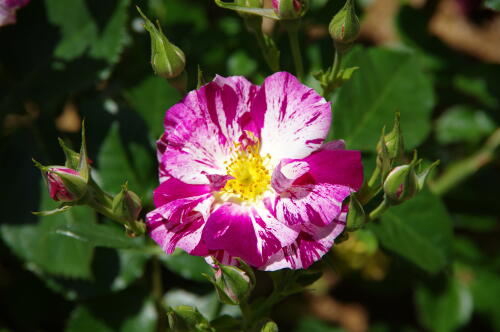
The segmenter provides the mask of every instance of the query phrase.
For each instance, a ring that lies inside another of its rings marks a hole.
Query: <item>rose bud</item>
[[[226,304],[234,305],[238,305],[242,300],[246,299],[253,289],[255,282],[255,277],[253,271],[249,266],[239,259],[240,267],[239,267],[217,263],[215,269],[213,278],[205,275],[212,283],[215,287],[220,301]]]
[[[49,166],[42,169],[42,174],[43,174],[48,186],[50,196],[53,200],[63,202],[72,202],[77,201],[83,197],[87,191],[87,184],[83,177],[75,170],[61,166]]]
[[[140,213],[142,209],[141,199],[133,192],[128,189],[127,184],[125,184],[120,192],[114,197],[112,207],[115,214],[121,217],[124,221],[131,222],[138,220]]]
[[[418,178],[414,169],[416,164],[413,161],[411,164],[399,166],[390,171],[384,182],[383,187],[386,196],[388,200],[392,205],[396,205],[400,204],[416,195],[418,191]]]
[[[142,17],[145,21],[144,27],[149,32],[151,39],[151,64],[156,75],[163,77],[167,79],[172,79],[178,77],[184,70],[186,62],[184,54],[182,50],[170,42],[167,37],[163,33],[161,27],[157,21],[158,28],[146,17],[138,6],[137,9]]]
[[[356,39],[359,34],[360,29],[360,25],[359,20],[355,12],[353,0],[347,0],[343,8],[334,16],[329,25],[329,32],[332,38],[336,43],[345,44],[350,44]]]
[[[297,0],[273,0],[272,5],[278,17],[285,20],[292,19],[296,19],[303,15],[303,12],[305,8],[303,1]]]

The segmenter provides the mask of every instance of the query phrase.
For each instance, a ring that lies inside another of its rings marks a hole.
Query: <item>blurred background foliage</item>
[[[125,178],[143,200],[146,211],[152,208],[152,191],[157,184],[154,141],[161,135],[164,112],[181,98],[177,91],[152,73],[149,63],[149,41],[134,6],[139,4],[151,18],[158,17],[168,37],[186,53],[190,87],[195,88],[198,65],[209,79],[215,75],[244,75],[259,84],[269,73],[254,40],[236,14],[217,8],[211,0],[71,0],[35,0],[18,12],[18,24],[0,28],[0,180],[0,331],[157,331],[165,329],[164,307],[184,304],[196,306],[209,320],[221,312],[238,317],[238,308],[219,305],[212,287],[200,274],[209,270],[203,260],[180,252],[168,257],[148,239],[124,238],[123,230],[83,206],[68,213],[44,218],[33,216],[30,211],[47,210],[53,206],[31,157],[45,164],[62,164],[64,160],[56,138],[61,137],[73,147],[79,147],[81,118],[86,119],[89,152],[95,177],[110,193],[117,193]],[[407,149],[418,148],[424,160],[442,160],[428,191],[386,213],[379,222],[372,223],[339,245],[315,268],[325,274],[304,293],[290,297],[275,308],[272,315],[282,331],[312,332],[333,331],[500,331],[499,187],[500,23],[499,1],[439,0],[359,0],[358,7],[363,29],[358,44],[349,53],[343,66],[359,66],[352,79],[334,93],[333,100],[334,119],[330,138],[345,138],[348,148],[363,150],[367,177],[373,167],[375,146],[383,125],[391,126],[394,111],[400,111]],[[309,13],[304,17],[301,41],[308,73],[330,66],[333,55],[327,25],[343,2],[335,0],[312,0]],[[264,30],[275,37],[282,53],[282,69],[294,71],[286,36],[277,24],[265,20]],[[268,295],[271,283],[266,274],[258,273],[257,296]],[[305,82],[316,89],[318,85],[311,73]],[[75,236],[74,228],[89,236]]]

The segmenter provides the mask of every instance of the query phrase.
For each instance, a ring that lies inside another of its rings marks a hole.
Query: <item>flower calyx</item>
[[[396,111],[394,119],[394,124],[392,130],[388,133],[383,135],[383,139],[381,139],[377,145],[377,151],[380,155],[384,149],[382,145],[385,145],[387,152],[387,157],[392,161],[401,161],[404,156],[404,142],[402,133],[400,125],[400,113]]]
[[[360,23],[355,11],[354,0],[347,0],[343,7],[332,19],[329,25],[329,33],[337,47],[345,49],[358,37],[360,30]]]
[[[226,265],[215,262],[214,273],[213,277],[206,275],[204,275],[214,286],[221,302],[231,305],[238,305],[240,302],[245,300],[250,294],[254,287],[256,282],[254,273],[251,267],[241,260],[242,259],[237,258],[239,266]]]
[[[308,6],[308,1],[300,0],[272,0],[272,4],[275,11],[280,20],[293,20],[298,19],[304,15],[307,10]]]
[[[34,160],[33,161],[36,166],[40,169],[48,187],[50,197],[55,201],[64,203],[75,202],[79,201],[87,192],[87,182],[78,171],[64,166],[44,166]]]
[[[410,164],[399,166],[390,171],[384,181],[383,188],[387,202],[391,205],[398,205],[413,197],[424,188],[426,180],[430,173],[440,162],[439,159],[423,169],[416,171],[417,167],[419,168],[422,161],[421,159],[417,159],[417,154],[415,151],[413,159]]]
[[[366,217],[365,212],[363,206],[359,201],[356,196],[356,194],[351,194],[349,201],[349,208],[347,216],[347,220],[346,229],[349,232],[354,231],[360,229],[364,225],[366,221]]]
[[[157,22],[157,27],[146,17],[139,7],[136,7],[139,13],[145,21],[144,27],[150,35],[151,41],[151,64],[155,74],[169,80],[176,78],[184,72],[186,61],[184,53],[181,49],[170,42],[163,32],[158,21]]]
[[[185,305],[181,305],[169,309],[167,313],[168,321],[171,331],[188,331],[211,332],[215,332],[215,329],[211,327],[207,319],[199,312],[197,308]]]
[[[233,2],[228,2],[220,0],[215,0],[215,2],[219,7],[236,11],[241,15],[255,15],[276,20],[293,20],[301,18],[306,13],[308,6],[308,0],[273,0],[272,4],[273,8],[262,8],[262,0],[236,0]]]

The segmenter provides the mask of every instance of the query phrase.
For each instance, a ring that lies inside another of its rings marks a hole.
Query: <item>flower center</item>
[[[235,178],[228,180],[221,192],[231,194],[237,196],[244,201],[254,201],[266,191],[270,187],[271,177],[266,166],[270,158],[269,154],[263,157],[260,154],[260,145],[257,138],[251,135],[252,142],[245,147],[239,143],[235,143],[235,150],[232,157],[226,164],[226,168],[227,174]]]

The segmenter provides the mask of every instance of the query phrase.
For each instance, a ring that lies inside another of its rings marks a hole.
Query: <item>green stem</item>
[[[273,46],[267,44],[263,31],[253,31],[255,36],[257,40],[258,45],[261,51],[261,53],[265,60],[271,71],[275,72],[279,71],[279,56],[278,59],[274,59],[272,55],[273,50],[269,49]]]
[[[454,187],[475,173],[481,168],[495,159],[495,151],[500,145],[500,128],[497,128],[488,139],[483,147],[479,151],[472,155],[449,166],[438,179],[433,182],[430,187],[433,192],[439,195],[442,195],[446,193]]]
[[[338,46],[335,47],[334,58],[331,73],[330,79],[332,80],[336,80],[339,72],[340,70],[342,59],[342,53],[339,48]]]
[[[163,305],[163,289],[162,278],[161,265],[159,260],[157,256],[153,256],[152,261],[152,294],[155,301],[155,305],[157,313],[158,318],[157,331],[162,332],[166,330],[167,326],[167,317],[166,312]]]
[[[334,44],[334,57],[332,66],[328,70],[326,74],[327,75],[326,82],[328,83],[323,86],[323,95],[326,99],[332,93],[336,85],[338,73],[340,72],[341,65],[343,54],[342,50],[338,44]]]
[[[358,195],[358,199],[361,204],[365,205],[372,199],[380,192],[381,188],[379,181],[379,178],[381,173],[380,169],[377,165],[376,167],[367,183],[364,185]]]
[[[372,210],[368,216],[368,218],[367,222],[372,221],[380,217],[390,206],[388,202],[384,196],[384,200],[379,204],[381,205],[377,206],[373,211]]]
[[[287,30],[293,58],[297,77],[302,80],[304,73],[302,56],[301,55],[300,46],[298,36],[298,32],[300,24],[300,20],[283,20],[282,23],[286,30]]]
[[[247,332],[250,328],[252,321],[252,314],[251,309],[247,301],[248,300],[242,300],[239,305],[242,314],[243,322],[243,330]]]
[[[83,201],[95,210],[109,219],[117,222],[124,225],[129,229],[136,235],[142,235],[145,231],[145,227],[143,222],[141,221],[128,222],[127,220],[124,220],[113,211],[113,197],[105,192],[91,179],[88,187],[88,191]]]

